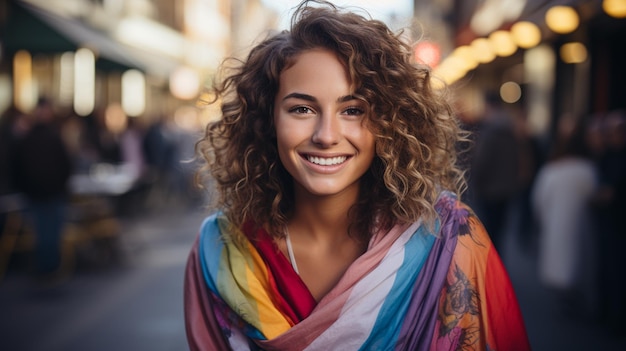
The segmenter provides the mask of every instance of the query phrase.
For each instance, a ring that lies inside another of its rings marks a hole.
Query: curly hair
[[[350,211],[350,234],[365,241],[377,230],[388,229],[397,224],[414,222],[421,218],[431,224],[436,217],[435,203],[441,190],[448,189],[460,194],[465,188],[463,172],[457,165],[457,146],[465,137],[446,97],[446,91],[431,88],[431,68],[413,63],[411,46],[402,39],[402,32],[394,33],[383,22],[341,9],[325,1],[304,1],[297,7],[289,30],[272,35],[253,48],[244,61],[237,61],[237,67],[212,88],[217,100],[221,98],[221,119],[207,125],[204,137],[197,143],[197,150],[206,162],[199,175],[212,175],[217,191],[216,205],[237,228],[249,220],[266,228],[273,237],[280,238],[294,206],[293,180],[279,160],[273,116],[273,101],[278,91],[280,74],[294,62],[300,53],[315,48],[324,48],[334,52],[347,69],[355,96],[368,104],[368,126],[376,137],[376,155],[370,169],[362,176],[360,197]]]

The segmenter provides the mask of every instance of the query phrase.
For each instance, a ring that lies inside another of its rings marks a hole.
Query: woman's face
[[[358,184],[361,177],[369,168],[375,155],[375,137],[367,127],[367,104],[351,96],[350,83],[346,69],[331,51],[319,49],[305,51],[297,56],[294,64],[281,73],[278,92],[275,98],[274,116],[277,139],[277,146],[281,162],[294,179],[296,191],[304,191],[317,196],[326,196],[351,192],[358,193]]]

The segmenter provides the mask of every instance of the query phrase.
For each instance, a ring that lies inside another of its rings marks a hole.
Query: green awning
[[[8,15],[2,30],[2,39],[5,53],[9,56],[20,50],[26,50],[34,54],[40,53],[47,54],[62,53],[68,51],[74,51],[82,47],[87,47],[94,51],[97,57],[96,64],[97,68],[106,71],[120,71],[132,68],[144,70],[142,64],[133,58],[125,47],[104,33],[74,18],[66,18],[18,0],[8,0]]]

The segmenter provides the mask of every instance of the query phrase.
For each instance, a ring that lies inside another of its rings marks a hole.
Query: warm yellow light
[[[441,79],[435,76],[434,79],[430,79],[431,87],[434,90],[440,90],[444,89],[448,86],[446,82]]]
[[[609,16],[617,18],[626,18],[626,0],[604,0],[602,4],[603,9]]]
[[[128,124],[128,120],[126,115],[120,103],[112,103],[106,107],[105,114],[105,125],[108,131],[112,132],[114,134],[119,134],[126,129]]]
[[[478,38],[473,40],[470,46],[472,50],[474,58],[480,63],[488,63],[494,60],[496,56],[489,42],[486,38]]]
[[[35,106],[37,93],[32,71],[32,57],[30,53],[21,49],[15,55],[13,61],[13,66],[14,102],[15,106],[20,110],[24,112],[28,112]]]
[[[469,71],[469,66],[463,58],[454,56],[449,56],[446,60],[444,68],[447,72],[447,77],[455,77],[454,81],[461,78]]]
[[[493,51],[497,56],[506,57],[511,55],[516,52],[517,48],[516,44],[513,40],[511,33],[507,31],[503,30],[499,30],[494,32],[489,35],[488,39]]]
[[[196,71],[189,67],[181,66],[172,73],[170,77],[170,91],[176,98],[187,100],[196,98],[199,92],[200,84],[200,77]]]
[[[522,93],[521,88],[517,83],[509,81],[502,84],[500,88],[500,95],[503,101],[510,103],[514,103],[518,101],[521,97]]]
[[[583,43],[577,42],[572,42],[563,45],[560,49],[560,56],[562,60],[566,63],[574,64],[576,63],[580,63],[584,62],[587,58],[587,50]]]
[[[122,95],[121,98],[123,111],[129,116],[135,117],[140,115],[145,112],[146,92],[145,84],[146,86],[145,78],[142,72],[132,69],[127,71],[122,75],[121,84]]]
[[[440,81],[446,85],[450,85],[464,77],[466,75],[467,71],[465,62],[459,57],[451,55],[444,60],[434,69],[433,74],[435,78],[442,80]],[[442,86],[435,83],[434,86],[435,89],[441,88]]]
[[[82,48],[77,50],[74,56],[74,111],[80,116],[86,116],[93,112],[95,105],[95,56],[93,52],[86,48]]]
[[[71,106],[73,101],[74,95],[74,82],[75,78],[74,75],[75,71],[74,60],[74,52],[65,52],[60,56],[59,63],[59,103],[63,106]]]
[[[554,6],[547,11],[545,17],[546,23],[549,28],[553,31],[560,34],[566,34],[572,32],[578,28],[579,22],[579,17],[576,11],[572,7],[566,6]]]
[[[467,45],[462,46],[458,47],[452,52],[452,56],[457,57],[460,59],[459,63],[463,65],[463,67],[467,72],[477,67],[479,63],[474,56],[471,47]]]
[[[531,22],[527,21],[521,21],[514,24],[511,28],[511,34],[514,41],[519,47],[526,49],[534,47],[541,42],[541,34],[540,30],[537,25]]]

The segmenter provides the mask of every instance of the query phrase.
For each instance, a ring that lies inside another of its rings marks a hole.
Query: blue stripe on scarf
[[[378,350],[393,349],[401,329],[402,324],[412,295],[412,289],[416,278],[421,270],[436,239],[435,235],[428,231],[426,225],[421,225],[405,245],[404,250],[404,259],[402,264],[397,271],[393,285],[382,306],[371,333],[369,337],[361,347],[360,350]]]
[[[205,282],[210,290],[219,296],[215,279],[217,279],[222,251],[224,245],[220,237],[220,232],[217,219],[217,214],[213,214],[205,219],[202,224],[200,232],[199,257]]]
[[[222,213],[216,213],[206,218],[202,224],[200,230],[199,255],[200,265],[201,265],[205,283],[210,290],[223,301],[217,287],[218,274],[224,249],[224,244],[219,226],[219,217]],[[233,313],[233,315],[223,317],[229,319],[229,323],[237,325],[246,336],[254,339],[265,340],[266,338],[260,331],[242,319],[238,317]],[[227,327],[232,329],[232,326]]]

